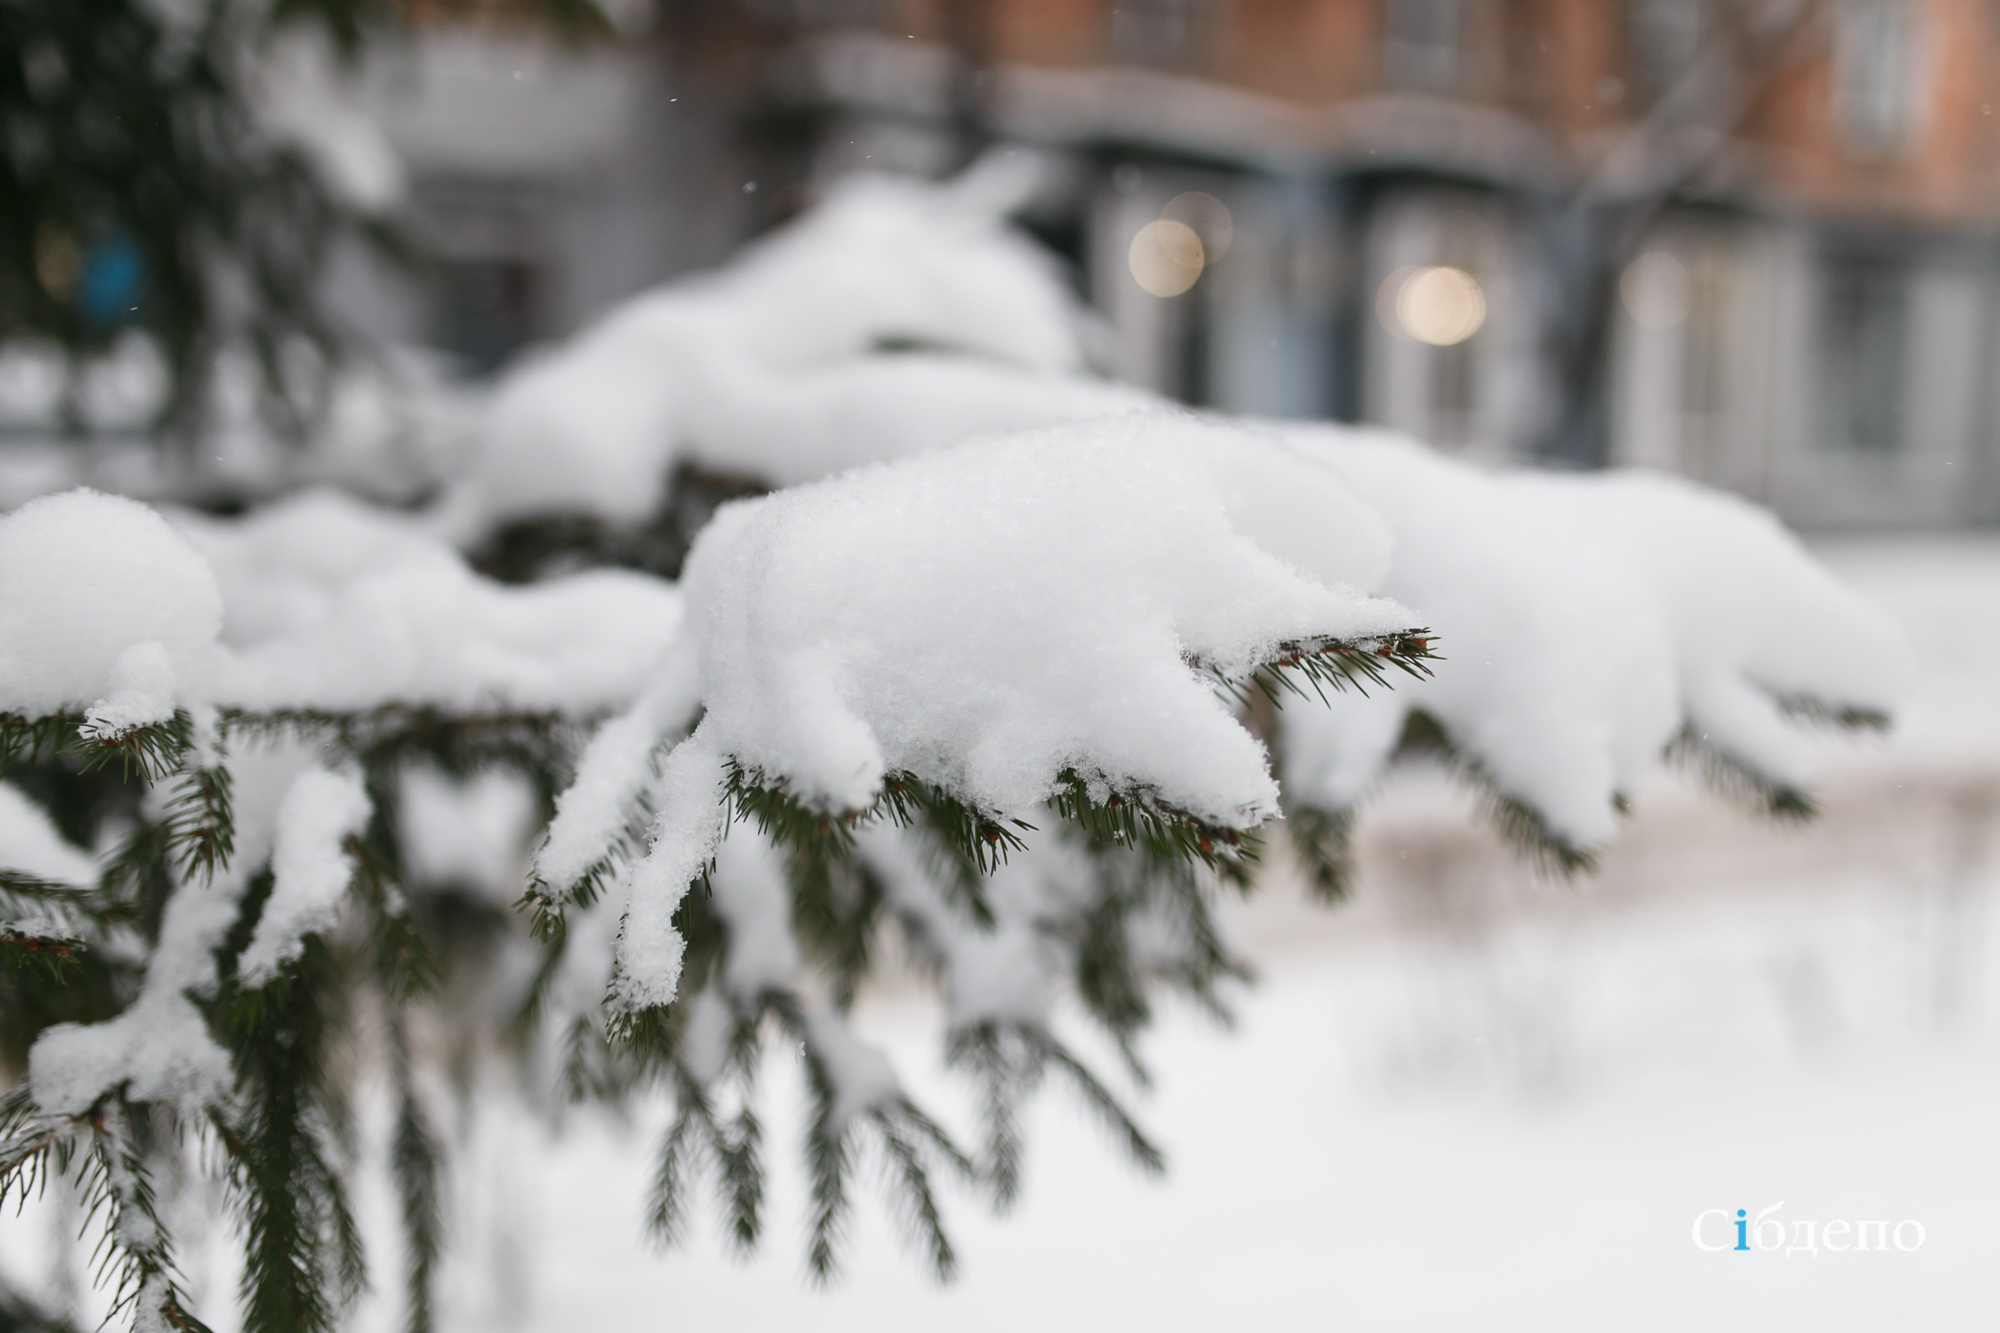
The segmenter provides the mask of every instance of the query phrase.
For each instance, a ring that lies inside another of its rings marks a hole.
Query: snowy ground
[[[769,1071],[767,1138],[778,1173],[764,1252],[739,1264],[709,1227],[685,1251],[661,1257],[640,1239],[653,1136],[649,1126],[583,1125],[552,1147],[536,1128],[488,1111],[459,1182],[458,1257],[448,1272],[445,1326],[457,1330],[787,1329],[1360,1328],[1374,1330],[1989,1329],[2000,1325],[1992,1256],[2000,1246],[2000,932],[1993,929],[2000,802],[2000,541],[1850,543],[1824,550],[1840,572],[1904,619],[1925,649],[1925,689],[1896,738],[1841,757],[1829,771],[1826,817],[1809,831],[1772,830],[1666,779],[1650,791],[1601,879],[1575,888],[1536,883],[1469,826],[1459,801],[1437,782],[1406,781],[1368,816],[1363,893],[1341,913],[1309,910],[1278,884],[1233,919],[1264,978],[1241,996],[1233,1034],[1190,1012],[1170,1015],[1147,1048],[1159,1085],[1139,1105],[1172,1159],[1165,1180],[1139,1177],[1059,1094],[1037,1106],[1024,1202],[998,1221],[962,1194],[949,1214],[964,1273],[950,1289],[928,1283],[871,1197],[859,1209],[844,1280],[820,1293],[803,1281],[796,1071],[780,1058]],[[1699,1213],[1776,1205],[1789,1242],[1797,1220],[1918,1222],[1922,1248],[1861,1253],[1703,1252],[1690,1234]],[[926,1103],[962,1112],[957,1087],[935,1073],[938,1016],[891,989],[866,1002],[859,1026],[887,1046]],[[0,1230],[0,1250],[18,1266],[40,1228],[31,1216]],[[198,1275],[217,1314],[234,1283],[221,1259]],[[364,1328],[394,1327],[394,1299],[362,1311]]]

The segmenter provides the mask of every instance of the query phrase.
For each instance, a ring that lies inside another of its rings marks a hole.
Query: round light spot
[[[1686,318],[1691,304],[1692,284],[1685,266],[1672,254],[1663,250],[1652,250],[1642,254],[1627,266],[1620,279],[1621,299],[1631,317],[1643,327],[1660,330],[1677,326]]]
[[[1150,223],[1140,229],[1129,248],[1128,262],[1134,279],[1143,290],[1158,297],[1178,296],[1191,288],[1200,276],[1206,262],[1202,241],[1195,231],[1184,223],[1164,218]]]
[[[1162,209],[1161,218],[1181,223],[1193,230],[1201,241],[1206,263],[1211,265],[1221,259],[1229,247],[1233,234],[1233,219],[1227,206],[1218,198],[1205,192],[1193,191],[1177,195]]]
[[[1436,346],[1451,346],[1465,341],[1480,329],[1486,317],[1486,301],[1478,281],[1465,270],[1448,266],[1431,266],[1408,271],[1394,297],[1394,314],[1403,331],[1415,340]]]

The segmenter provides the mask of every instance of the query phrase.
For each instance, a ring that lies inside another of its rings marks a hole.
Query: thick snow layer
[[[619,1011],[632,1012],[669,1003],[676,994],[685,944],[671,920],[688,888],[716,852],[726,827],[724,758],[701,727],[666,757],[656,786],[659,815],[652,828],[650,850],[623,873],[624,905],[608,998]]]
[[[283,965],[298,957],[306,935],[327,932],[335,923],[354,871],[346,840],[364,829],[373,807],[359,774],[313,767],[300,774],[291,784],[278,811],[272,854],[273,886],[250,942],[237,964],[244,985],[258,987],[271,980]]]
[[[1286,436],[1336,469],[1391,525],[1397,548],[1384,590],[1415,608],[1440,635],[1443,656],[1433,680],[1335,703],[1332,710],[1285,709],[1286,752],[1302,798],[1336,807],[1347,805],[1378,773],[1410,707],[1428,708],[1504,788],[1539,809],[1554,829],[1580,846],[1601,843],[1615,832],[1612,798],[1668,740],[1675,722],[1668,640],[1659,624],[1635,598],[1631,579],[1565,525],[1552,523],[1532,505],[1525,477],[1486,474],[1398,436],[1333,428],[1292,427]]]
[[[640,574],[601,569],[517,589],[473,574],[458,555],[407,518],[328,492],[315,492],[273,505],[240,522],[181,519],[215,568],[228,610],[223,636],[233,650],[218,691],[224,701],[251,708],[363,709],[384,704],[430,705],[468,710],[511,708],[585,714],[625,705],[639,692],[680,626],[680,598],[673,586]]]
[[[1778,711],[1784,696],[1893,713],[1911,677],[1907,649],[1897,631],[1827,575],[1769,515],[1747,503],[1670,478],[1630,472],[1577,476],[1485,472],[1384,432],[1290,425],[1285,437],[1336,469],[1391,525],[1397,550],[1382,591],[1414,607],[1440,633],[1444,657],[1433,679],[1367,698],[1337,698],[1329,710],[1290,708],[1284,713],[1286,776],[1298,798],[1335,809],[1351,804],[1380,773],[1409,708],[1426,708],[1505,791],[1539,810],[1555,832],[1580,848],[1603,844],[1616,833],[1614,803],[1683,726],[1774,782],[1801,787],[1809,777],[1804,741]]]
[[[82,489],[31,502],[0,520],[0,709],[33,715],[100,705],[107,730],[170,718],[179,690],[202,687],[210,676],[223,607],[214,578],[199,553],[156,512],[134,501]]]
[[[707,712],[701,730],[716,749],[827,809],[865,808],[888,771],[910,770],[991,811],[1028,813],[1046,797],[1067,767],[1232,827],[1247,827],[1274,812],[1275,791],[1262,748],[1237,722],[1201,668],[1239,679],[1290,640],[1376,636],[1412,627],[1411,612],[1356,592],[1380,580],[1389,554],[1380,522],[1350,496],[1330,471],[1271,439],[1171,415],[1036,432],[963,446],[724,508],[691,553],[685,585]]]
[[[673,586],[642,574],[602,569],[516,589],[479,577],[448,547],[407,518],[328,492],[307,493],[234,522],[179,515],[180,531],[136,501],[77,491],[32,502],[0,522],[0,709],[37,714],[64,708],[86,709],[89,732],[110,734],[170,717],[177,705],[208,701],[254,709],[358,710],[387,705],[550,710],[578,716],[626,706],[647,685],[681,625],[681,598]]]
[[[1209,671],[1239,681],[1289,642],[1364,638],[1413,628],[1409,611],[1355,590],[1380,580],[1389,554],[1380,522],[1347,494],[1331,471],[1269,437],[1162,414],[976,442],[722,509],[690,554],[686,587],[705,715],[694,733],[668,756],[652,797],[659,813],[648,854],[632,869],[612,991],[622,1009],[667,1003],[677,987],[682,944],[669,920],[686,886],[714,854],[723,834],[722,784],[731,761],[823,809],[852,812],[870,806],[890,772],[910,772],[993,814],[1031,814],[1068,769],[1110,792],[1139,794],[1229,828],[1248,828],[1276,813],[1277,791],[1263,746],[1239,724]],[[640,750],[622,726],[598,753],[630,773]],[[587,792],[577,805],[603,819],[612,802]]]
[[[946,187],[871,177],[843,182],[820,208],[744,252],[724,270],[635,298],[563,348],[522,366],[502,387],[492,408],[484,449],[458,519],[470,529],[518,515],[577,510],[633,521],[655,510],[676,460],[783,481],[813,479],[854,463],[951,442],[971,432],[1129,410],[1146,396],[1066,374],[1081,370],[1080,314],[1049,257],[1004,224],[1005,213],[1031,183],[1013,163],[997,159]],[[873,355],[884,348],[942,349],[959,355]]]
[[[1748,767],[1781,782],[1804,788],[1814,776],[1806,740],[1781,716],[1781,704],[1792,699],[1892,715],[1909,695],[1917,670],[1907,639],[1889,619],[1835,579],[1771,514],[1747,502],[1668,475],[1633,471],[1586,477],[1539,479],[1555,496],[1569,522],[1625,556],[1668,627],[1685,721],[1698,735]]]
[[[867,463],[902,457],[985,434],[1166,409],[1170,405],[1153,394],[1115,382],[958,355],[913,352],[848,359],[798,370],[775,369],[721,356],[703,364],[698,391],[686,396],[684,411],[685,458],[718,473],[750,476],[780,487],[811,481]]]

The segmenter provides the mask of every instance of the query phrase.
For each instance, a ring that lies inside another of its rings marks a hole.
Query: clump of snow
[[[1802,789],[1813,777],[1808,746],[1781,710],[1788,702],[1807,701],[1827,707],[1891,716],[1911,693],[1917,672],[1908,640],[1885,616],[1835,579],[1773,515],[1744,500],[1662,474],[1632,471],[1543,482],[1558,491],[1572,523],[1627,555],[1636,578],[1651,592],[1669,634],[1686,724],[1710,745],[1772,781]]]
[[[1276,813],[1277,791],[1264,750],[1219,694],[1215,676],[1240,680],[1291,642],[1364,638],[1412,628],[1411,612],[1356,590],[1380,580],[1388,560],[1386,533],[1329,470],[1271,437],[1164,414],[979,441],[722,509],[688,560],[689,636],[699,649],[703,721],[664,763],[651,850],[633,870],[613,992],[621,1007],[666,1003],[678,979],[680,942],[669,921],[685,887],[715,852],[725,825],[721,789],[731,761],[829,812],[864,810],[890,772],[911,772],[994,814],[1030,813],[1070,770],[1110,792],[1136,793],[1218,824],[1245,829]]]
[[[135,501],[82,489],[31,501],[0,520],[0,710],[36,715],[95,706],[100,728],[113,731],[171,717],[176,697],[208,685],[223,608],[215,581],[200,554],[155,511]]]
[[[911,353],[849,359],[797,370],[767,367],[738,358],[713,356],[699,363],[698,391],[685,395],[682,413],[685,457],[718,473],[756,477],[778,487],[812,481],[862,464],[907,456],[974,436],[1166,409],[1168,404],[1149,392],[1115,382],[960,355]]]
[[[820,477],[847,464],[954,441],[968,432],[1133,409],[1146,395],[1082,379],[1081,314],[1048,256],[1005,225],[1005,215],[1034,184],[1027,163],[996,158],[946,186],[871,177],[844,181],[819,208],[740,254],[725,270],[634,298],[563,348],[524,365],[500,388],[460,521],[472,527],[521,515],[574,509],[632,521],[654,512],[674,463],[683,458],[781,481]],[[884,348],[932,349],[931,355],[877,354]]]
[[[1163,414],[982,441],[724,508],[695,545],[686,576],[691,636],[699,645],[708,744],[827,810],[866,808],[887,772],[908,770],[992,811],[1024,812],[1039,804],[1066,767],[1134,789],[1215,822],[1245,828],[1274,812],[1275,790],[1261,746],[1239,725],[1202,668],[1240,679],[1290,641],[1387,635],[1416,623],[1405,608],[1357,592],[1379,581],[1389,559],[1384,529],[1328,469],[1269,437]]]
[[[334,924],[354,871],[346,840],[364,829],[373,807],[359,774],[313,767],[300,774],[290,786],[278,811],[272,855],[273,886],[250,942],[239,961],[239,975],[247,987],[267,984],[283,965],[299,957],[305,936],[328,931]]]
[[[1412,707],[1428,710],[1505,791],[1538,810],[1555,832],[1579,848],[1605,843],[1616,831],[1614,800],[1657,755],[1676,723],[1669,639],[1628,568],[1569,523],[1547,512],[1531,475],[1487,473],[1385,432],[1290,426],[1286,436],[1338,471],[1383,516],[1395,534],[1396,553],[1383,590],[1417,609],[1441,636],[1443,657],[1432,679],[1362,698],[1335,699],[1329,711],[1290,707],[1284,717],[1288,771],[1298,797],[1336,809],[1349,804],[1380,773]]]
[[[395,704],[463,709],[517,708],[586,714],[627,704],[645,685],[655,664],[678,634],[681,612],[678,591],[658,579],[621,570],[596,570],[525,587],[504,586],[473,573],[457,553],[409,519],[327,492],[315,492],[273,505],[240,522],[182,519],[215,566],[229,609],[224,638],[235,649],[217,691],[225,701],[254,709],[302,707],[348,710]]]
[[[1779,714],[1780,698],[1804,695],[1833,706],[1891,712],[1909,679],[1906,649],[1894,632],[1826,574],[1769,515],[1746,503],[1675,479],[1631,472],[1576,476],[1485,472],[1384,432],[1290,425],[1285,436],[1335,469],[1390,523],[1397,551],[1382,590],[1414,607],[1443,635],[1444,655],[1432,679],[1374,695],[1335,698],[1328,709],[1288,709],[1284,715],[1286,780],[1295,797],[1326,808],[1348,807],[1380,773],[1412,708],[1426,709],[1503,790],[1537,810],[1555,833],[1579,849],[1602,845],[1616,832],[1615,802],[1684,726],[1769,780],[1798,787],[1807,779],[1802,742]]]
[[[668,1004],[676,994],[686,944],[671,921],[690,885],[714,855],[725,831],[725,758],[700,728],[666,757],[657,786],[660,814],[653,826],[651,850],[623,873],[624,905],[607,999],[616,1010],[629,1013]]]

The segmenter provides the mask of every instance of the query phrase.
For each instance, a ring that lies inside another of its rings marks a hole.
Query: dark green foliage
[[[41,335],[78,357],[103,350],[127,327],[150,332],[167,360],[172,385],[161,422],[189,430],[198,424],[216,355],[231,342],[248,348],[264,370],[268,407],[293,423],[324,385],[298,373],[295,349],[312,349],[323,363],[337,350],[337,334],[323,313],[319,281],[336,240],[369,231],[365,221],[333,199],[303,155],[259,132],[249,100],[244,62],[261,27],[248,3],[220,0],[198,7],[186,25],[161,19],[161,9],[135,0],[11,0],[0,11],[0,102],[9,130],[0,165],[0,337]],[[221,294],[225,280],[251,298],[232,310]],[[338,13],[361,6],[324,2],[312,8]]]
[[[247,1255],[241,1300],[246,1329],[256,1333],[316,1333],[334,1328],[341,1309],[363,1285],[365,1270],[359,1234],[348,1205],[335,1139],[345,1120],[346,1091],[330,1083],[329,1047],[341,1022],[342,989],[335,959],[322,941],[310,938],[296,965],[261,991],[225,994],[226,1023],[244,1107],[240,1120],[221,1110],[214,1113],[215,1128],[227,1152],[229,1177]]]
[[[317,29],[350,59],[400,21],[402,7],[389,0],[200,0],[169,6],[138,0],[5,0],[0,12],[0,339],[39,337],[64,349],[74,366],[132,330],[144,331],[165,360],[170,387],[156,424],[190,439],[207,413],[216,359],[230,348],[245,351],[260,369],[264,415],[281,433],[295,435],[323,408],[333,367],[360,349],[330,314],[325,279],[330,259],[345,245],[404,262],[413,252],[390,222],[344,201],[305,153],[261,125],[251,92],[254,60],[286,29]],[[593,0],[524,0],[523,11],[537,12],[570,38],[603,34],[607,24]],[[83,429],[73,378],[64,411],[66,429]]]
[[[622,524],[589,513],[550,513],[512,520],[498,526],[470,556],[473,566],[485,575],[509,583],[526,583],[587,567],[629,568],[671,579],[678,578],[694,538],[723,503],[764,494],[771,488],[756,478],[717,472],[684,463],[674,472],[659,510],[641,522]]]
[[[681,1243],[686,1235],[689,1187],[699,1184],[703,1175],[714,1172],[727,1237],[740,1254],[753,1250],[761,1234],[763,1191],[761,1123],[747,1101],[732,1120],[719,1115],[710,1090],[678,1068],[673,1082],[677,1113],[661,1145],[648,1216],[648,1231],[663,1248]]]
[[[1270,660],[1254,671],[1245,685],[1217,675],[1218,682],[1246,709],[1251,702],[1247,687],[1253,687],[1274,706],[1282,707],[1288,696],[1303,701],[1314,698],[1325,704],[1328,691],[1341,692],[1351,689],[1390,688],[1392,668],[1415,680],[1430,677],[1429,661],[1440,660],[1429,648],[1435,635],[1430,629],[1416,628],[1395,634],[1351,641],[1327,638],[1280,643]]]

